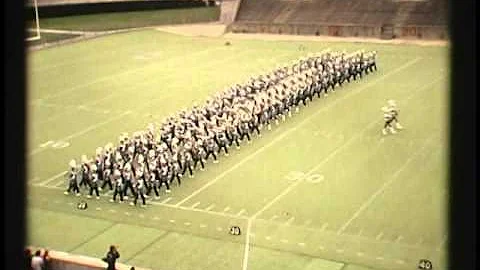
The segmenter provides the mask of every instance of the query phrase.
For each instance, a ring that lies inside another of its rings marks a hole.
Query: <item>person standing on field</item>
[[[111,245],[106,255],[102,260],[108,264],[106,270],[116,270],[115,266],[116,262],[116,261],[120,256],[120,255],[117,249],[114,245]]]

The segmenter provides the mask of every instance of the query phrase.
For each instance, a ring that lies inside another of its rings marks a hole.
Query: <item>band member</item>
[[[73,191],[77,196],[79,196],[81,195],[78,185],[78,175],[76,162],[75,160],[71,160],[69,163],[70,170],[67,173],[68,189],[63,193],[66,195],[71,194],[69,193]]]

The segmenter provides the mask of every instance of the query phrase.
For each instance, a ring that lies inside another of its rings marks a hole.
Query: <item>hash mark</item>
[[[404,238],[402,237],[404,236],[400,235],[396,238],[395,242],[397,243],[399,242]]]
[[[191,207],[192,208],[194,208],[200,204],[200,202],[198,202],[194,203]]]
[[[163,204],[171,200],[173,198],[169,197],[167,198],[161,202]]]
[[[240,216],[245,212],[247,211],[245,209],[241,209],[237,214],[237,216]]]
[[[292,216],[292,217],[288,219],[285,223],[287,225],[292,225],[290,224],[294,221],[295,217]]]

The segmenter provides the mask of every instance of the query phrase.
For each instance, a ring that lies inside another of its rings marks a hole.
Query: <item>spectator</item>
[[[31,269],[33,268],[31,267],[32,261],[32,254],[30,249],[28,248],[27,247],[24,251],[25,268],[24,269],[32,270]]]
[[[109,250],[106,255],[102,260],[106,262],[107,262],[108,266],[107,266],[106,270],[116,270],[115,266],[116,260],[117,259],[121,256],[114,245],[111,245]]]
[[[31,268],[34,270],[42,270],[42,269],[44,265],[43,258],[41,256],[41,251],[39,250],[37,250],[34,255],[31,262]]]
[[[44,251],[42,256],[43,262],[43,270],[49,270],[50,268],[50,263],[51,259],[49,255],[49,250],[47,249],[45,250]]]

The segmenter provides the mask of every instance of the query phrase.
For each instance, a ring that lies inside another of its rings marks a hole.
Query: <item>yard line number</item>
[[[321,182],[324,181],[324,177],[322,174],[318,174],[308,173],[297,171],[291,171],[284,177],[288,180],[293,181],[302,181],[313,184],[316,184]]]
[[[433,269],[433,265],[432,265],[431,261],[425,259],[421,259],[419,262],[418,267],[418,269],[430,270]]]

